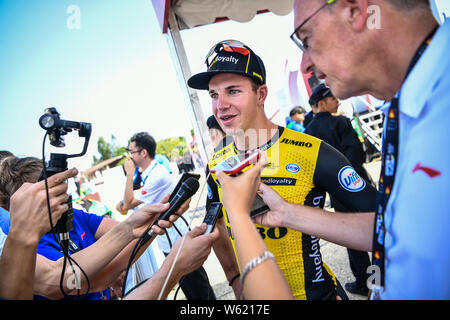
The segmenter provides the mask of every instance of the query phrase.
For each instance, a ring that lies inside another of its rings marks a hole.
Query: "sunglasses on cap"
[[[247,55],[251,52],[250,51],[246,45],[239,41],[235,40],[225,40],[218,43],[211,48],[207,54],[205,59],[205,63],[209,69],[212,64],[213,64],[215,59],[220,51],[223,50],[227,52],[235,52],[239,53],[243,55]],[[216,53],[216,57],[215,55],[212,59],[211,57]]]

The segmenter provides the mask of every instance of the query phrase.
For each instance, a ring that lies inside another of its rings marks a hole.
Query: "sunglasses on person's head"
[[[211,48],[206,56],[205,61],[206,64],[208,68],[210,67],[217,56],[218,53],[222,50],[224,50],[228,52],[235,52],[239,53],[243,55],[247,55],[251,52],[250,51],[246,45],[239,41],[235,40],[225,40],[218,43]],[[211,58],[214,54],[215,53],[217,54],[212,58]]]
[[[320,7],[297,27],[296,27],[294,31],[291,35],[290,37],[293,42],[304,52],[308,49],[308,45],[302,41],[299,35],[299,32],[301,28],[317,14],[324,8],[336,2],[338,0],[328,0],[325,4]]]

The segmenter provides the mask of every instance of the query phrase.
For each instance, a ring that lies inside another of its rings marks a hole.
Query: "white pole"
[[[175,69],[177,73],[180,84],[191,121],[202,160],[205,169],[210,156],[213,154],[213,147],[211,142],[206,124],[206,120],[203,114],[198,96],[195,90],[187,86],[187,81],[190,77],[192,75],[183,43],[181,37],[179,27],[172,7],[169,12],[169,24],[166,36]]]

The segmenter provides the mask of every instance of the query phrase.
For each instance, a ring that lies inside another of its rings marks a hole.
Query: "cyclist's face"
[[[211,98],[213,113],[226,133],[232,135],[239,130],[245,131],[251,128],[257,128],[256,122],[260,111],[264,112],[258,95],[260,88],[255,91],[252,86],[252,81],[247,77],[235,74],[227,73],[215,75],[210,81],[209,86],[209,93]]]

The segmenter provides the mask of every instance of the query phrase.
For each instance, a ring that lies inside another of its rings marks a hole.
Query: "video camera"
[[[50,140],[50,144],[56,147],[65,147],[64,136],[73,130],[77,130],[79,137],[85,138],[83,149],[81,153],[71,155],[60,153],[50,153],[50,160],[39,176],[39,181],[44,180],[57,173],[67,170],[67,159],[82,156],[86,153],[92,131],[92,127],[90,123],[70,121],[61,119],[58,111],[54,108],[48,108],[40,118],[39,121],[40,126],[45,130]],[[68,240],[68,234],[73,228],[73,217],[72,200],[70,196],[68,202],[69,207],[68,211],[64,213],[58,221],[53,231],[59,234],[61,240]]]

